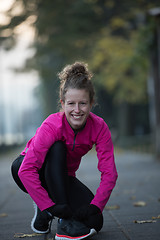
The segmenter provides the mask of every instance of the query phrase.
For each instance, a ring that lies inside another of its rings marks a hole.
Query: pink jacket
[[[81,159],[93,146],[95,144],[97,153],[98,161],[98,168],[101,173],[101,182],[91,203],[99,207],[102,211],[106,204],[115,185],[117,177],[117,173],[115,164],[114,159],[113,146],[110,132],[107,125],[102,118],[99,117],[92,113],[90,113],[86,123],[85,127],[75,135],[74,131],[70,126],[68,122],[64,113],[56,113],[50,115],[42,124],[37,130],[35,135],[27,144],[25,149],[21,154],[25,156],[18,173],[21,180],[28,192],[31,197],[39,207],[41,211],[50,207],[55,204],[49,197],[47,192],[41,185],[38,172],[41,168],[44,162],[47,152],[54,142],[60,140],[64,141],[67,147],[67,159],[68,175],[75,176],[77,170],[79,166]]]

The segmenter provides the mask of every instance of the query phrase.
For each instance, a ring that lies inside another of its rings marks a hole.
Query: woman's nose
[[[79,112],[80,110],[79,104],[77,104],[79,103],[75,104],[75,109],[74,110],[75,112]]]

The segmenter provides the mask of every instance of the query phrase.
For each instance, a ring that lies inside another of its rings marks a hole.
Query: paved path
[[[120,153],[116,153],[116,163],[119,175],[116,187],[113,192],[111,197],[104,212],[104,226],[100,233],[91,239],[96,240],[160,240],[160,219],[152,219],[152,217],[158,217],[160,214],[160,189],[159,185],[160,181],[160,162],[155,161],[152,156],[145,154],[136,154],[132,152],[122,152]],[[30,222],[33,216],[33,210],[32,201],[28,195],[19,190],[13,181],[10,172],[10,166],[12,161],[16,156],[16,152],[10,152],[6,154],[0,154],[0,240],[16,240],[23,236],[27,240],[31,239],[36,240],[53,240],[56,232],[56,221],[54,220],[52,224],[52,230],[50,234],[34,236],[32,236],[33,232],[30,228]],[[94,193],[99,183],[99,172],[96,170],[97,160],[95,153],[91,151],[83,160],[78,176],[81,180],[89,186]],[[139,207],[134,206],[134,204],[140,201],[143,206]],[[148,221],[152,221],[148,223],[135,223],[135,221]]]

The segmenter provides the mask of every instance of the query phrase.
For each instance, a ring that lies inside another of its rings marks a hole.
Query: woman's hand
[[[46,210],[50,213],[51,213],[54,218],[54,216],[56,217],[66,219],[72,217],[72,212],[70,208],[67,204],[57,204],[47,209]]]
[[[92,215],[101,214],[101,210],[95,205],[91,204],[87,204],[89,205],[85,205],[76,210],[75,215],[74,213],[74,218],[80,221],[86,220],[87,219],[91,217]]]

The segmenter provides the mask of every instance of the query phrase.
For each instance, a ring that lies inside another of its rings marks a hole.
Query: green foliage
[[[102,34],[96,44],[94,49],[91,63],[93,70],[96,74],[97,78],[96,80],[106,88],[109,93],[113,95],[114,100],[116,103],[120,103],[124,101],[132,103],[142,102],[146,100],[146,83],[148,72],[147,68],[148,66],[148,58],[137,49],[136,50],[137,39],[136,37],[137,33],[135,32],[132,33],[132,37],[130,39],[126,39],[116,36],[112,36],[109,32],[108,35],[106,29],[106,33]]]
[[[120,0],[69,0],[65,1],[59,0],[16,0],[8,14],[11,19],[9,24],[1,28],[1,30],[7,29],[11,31],[10,38],[16,37],[14,29],[23,22],[27,22],[30,16],[36,16],[35,20],[32,24],[36,30],[36,35],[34,45],[35,50],[36,48],[35,56],[27,61],[26,69],[34,68],[38,70],[43,86],[42,88],[46,102],[45,110],[47,114],[56,110],[57,100],[57,93],[58,81],[55,74],[66,64],[77,60],[83,60],[88,62],[95,74],[95,81],[111,95],[116,103],[125,101],[131,103],[138,103],[146,101],[146,83],[148,71],[147,68],[148,64],[147,55],[150,44],[152,41],[151,28],[143,29],[143,15],[148,9],[155,6],[159,2],[156,0],[151,1],[143,0],[133,1],[131,0],[118,2]],[[19,3],[22,9],[19,15],[14,16],[12,9]]]

